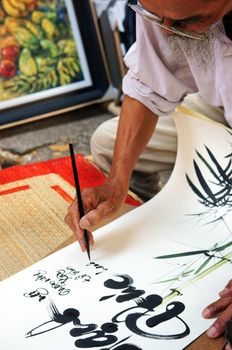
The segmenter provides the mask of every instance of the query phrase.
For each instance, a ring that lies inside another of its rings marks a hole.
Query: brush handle
[[[76,192],[77,198],[78,207],[79,211],[80,219],[84,216],[84,208],[81,193],[79,180],[78,175],[75,158],[73,147],[73,145],[71,144],[69,144],[69,148],[70,152],[72,167],[74,179]],[[84,237],[87,253],[90,261],[90,248],[88,234],[87,230],[84,230]]]

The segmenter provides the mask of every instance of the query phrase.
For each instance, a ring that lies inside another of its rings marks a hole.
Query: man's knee
[[[115,143],[116,136],[118,123],[118,117],[108,120],[100,125],[98,127],[93,134],[91,138],[91,148],[107,149],[107,150],[113,148]]]
[[[108,172],[109,172],[111,166],[116,136],[118,123],[118,117],[109,120],[103,123],[96,129],[91,138],[90,143],[91,152],[93,156],[94,160],[99,167]]]

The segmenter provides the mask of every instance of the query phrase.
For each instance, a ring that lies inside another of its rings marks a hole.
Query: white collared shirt
[[[137,38],[136,42],[130,49],[124,59],[125,63],[129,69],[123,80],[123,93],[139,101],[156,114],[160,116],[168,114],[174,110],[182,101],[185,96],[190,93],[199,92],[203,99],[213,106],[224,107],[225,118],[231,127],[232,125],[232,42],[222,30],[219,36],[214,40],[212,53],[215,55],[209,62],[207,66],[201,66],[195,58],[183,49],[183,53],[176,58],[167,42],[167,35],[157,26],[153,23],[145,20],[140,16],[137,16]]]

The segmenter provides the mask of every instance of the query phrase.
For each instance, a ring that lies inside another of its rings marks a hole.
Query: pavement
[[[37,162],[55,158],[63,157],[69,155],[69,143],[73,143],[74,147],[75,153],[80,153],[84,155],[90,155],[90,139],[92,134],[99,125],[105,121],[115,116],[113,113],[108,111],[105,105],[96,104],[92,106],[87,107],[67,113],[33,122],[0,130],[0,168],[3,169],[16,164],[25,164]]]
[[[14,165],[19,165],[45,161],[51,159],[69,156],[69,143],[73,143],[74,148],[74,152],[87,156],[91,155],[90,146],[90,140],[93,133],[99,125],[120,113],[120,107],[115,106],[113,102],[106,104],[97,104],[53,117],[48,118],[0,130],[0,169],[4,169]],[[130,186],[131,190],[139,196],[142,200],[146,201],[161,190],[167,182],[171,174],[170,170],[151,175],[151,179],[147,179],[142,175],[139,179],[138,183],[133,184],[133,177]],[[149,195],[147,198],[147,187],[149,187]],[[145,183],[145,187],[140,185]],[[138,190],[141,186],[141,191]]]

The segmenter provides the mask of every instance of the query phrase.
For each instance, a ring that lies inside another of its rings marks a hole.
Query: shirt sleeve
[[[136,42],[130,49],[124,59],[126,65],[129,69],[123,80],[123,93],[139,101],[154,113],[159,116],[166,115],[173,111],[182,101],[187,94],[199,91],[197,87],[184,55],[177,58],[175,58],[171,49],[168,44],[167,37],[158,27],[137,15],[137,38]]]

